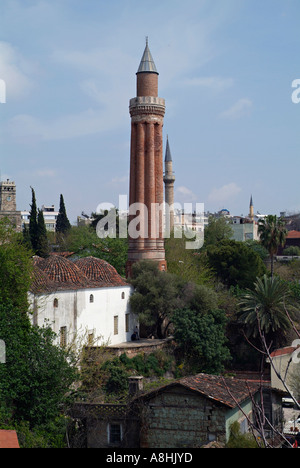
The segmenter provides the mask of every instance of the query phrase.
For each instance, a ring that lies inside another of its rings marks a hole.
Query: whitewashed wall
[[[131,340],[132,333],[137,321],[130,311],[129,302],[129,298],[132,290],[132,286],[121,286],[117,287],[103,288],[59,291],[49,294],[44,294],[34,295],[29,292],[29,298],[31,305],[31,322],[41,327],[46,324],[50,326],[54,332],[58,335],[57,341],[60,342],[60,331],[62,327],[66,327],[67,333],[67,344],[71,343],[75,338],[79,342],[81,337],[93,334],[94,338],[100,338],[97,344],[101,344],[114,345]],[[118,316],[118,333],[114,334],[114,317]],[[126,322],[126,314],[129,314],[129,328],[127,333],[125,328]],[[54,307],[54,301],[56,298],[58,302],[58,307]],[[90,302],[90,295],[93,295],[93,302]]]

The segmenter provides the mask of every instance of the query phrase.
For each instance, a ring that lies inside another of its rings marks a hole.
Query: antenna
[[[146,36],[146,46],[148,46],[148,36]]]

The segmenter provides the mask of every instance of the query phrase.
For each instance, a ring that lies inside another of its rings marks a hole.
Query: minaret
[[[168,138],[167,136],[167,140],[165,156],[165,171],[164,175],[165,193],[165,219],[166,225],[165,229],[168,234],[172,232],[174,228],[174,188],[175,176],[173,170],[173,166],[171,153]]]
[[[126,274],[130,277],[132,264],[143,259],[149,259],[157,262],[160,270],[166,270],[163,230],[163,216],[164,200],[163,177],[163,119],[165,112],[165,100],[158,97],[158,73],[148,46],[148,39],[137,73],[137,96],[130,100],[129,110],[131,117],[130,181],[129,196],[129,240],[128,259],[126,267]]]
[[[254,212],[253,201],[252,196],[251,194],[250,205],[249,216],[252,221],[254,220]]]

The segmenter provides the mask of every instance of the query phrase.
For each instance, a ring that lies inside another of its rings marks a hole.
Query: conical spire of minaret
[[[149,48],[148,43],[148,37],[146,37],[146,45],[140,64],[137,73],[144,73],[142,72],[150,73],[154,73],[158,74],[156,67]]]
[[[166,151],[165,154],[165,162],[173,161],[172,160],[172,158],[169,144],[168,137],[167,135]]]

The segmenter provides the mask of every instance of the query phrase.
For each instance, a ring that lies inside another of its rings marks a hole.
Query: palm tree
[[[258,225],[258,232],[260,236],[260,241],[263,246],[268,250],[271,260],[271,277],[273,277],[274,269],[274,257],[277,253],[279,246],[284,246],[287,233],[284,220],[281,218],[279,218],[275,215],[269,215],[264,219],[260,219]]]
[[[273,345],[281,345],[286,332],[291,328],[291,323],[286,312],[286,306],[290,306],[289,314],[295,310],[291,300],[291,293],[286,283],[276,276],[272,278],[264,275],[262,279],[258,277],[253,290],[247,290],[245,294],[241,297],[239,304],[240,307],[239,318],[247,327],[248,334],[255,338],[259,335],[259,326],[261,330],[269,339],[273,340]]]

